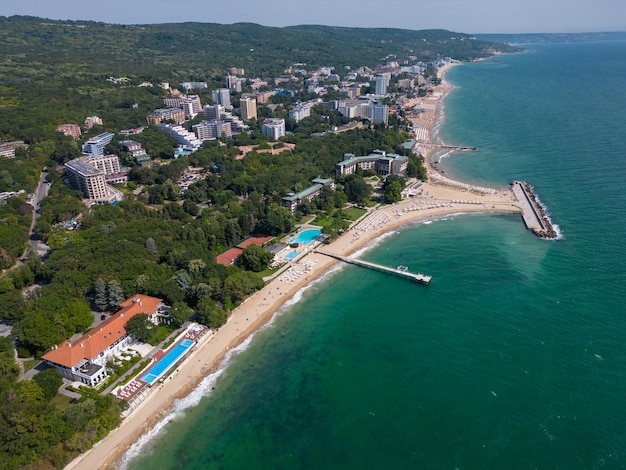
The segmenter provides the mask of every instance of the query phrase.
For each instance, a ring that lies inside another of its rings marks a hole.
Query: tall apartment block
[[[193,126],[194,131],[197,137],[200,141],[216,139],[222,137],[230,138],[232,135],[232,125],[230,122],[218,120],[213,120],[211,121],[204,121]]]
[[[312,107],[322,102],[321,98],[317,98],[305,102],[299,103],[292,109],[289,112],[289,118],[293,119],[297,122],[305,118],[310,116]]]
[[[169,120],[174,121],[177,125],[185,121],[185,112],[180,108],[176,107],[174,108],[162,109],[158,109],[148,116],[147,119],[149,125],[158,125],[165,121]]]
[[[244,131],[250,129],[238,116],[233,116],[231,112],[226,111],[222,105],[217,104],[215,105],[208,105],[204,107],[203,111],[206,118],[210,121],[216,120],[225,121],[231,123],[231,128],[233,132],[239,132]]]
[[[387,88],[390,82],[390,78],[383,76],[379,76],[375,78],[375,91],[376,95],[386,95],[387,93]]]
[[[104,172],[98,169],[86,162],[79,160],[72,160],[64,165],[67,170],[70,183],[72,187],[81,191],[86,199],[90,199],[104,202],[109,200],[109,193],[105,179]]]
[[[388,105],[377,103],[372,105],[371,118],[371,123],[381,123],[387,126],[388,120],[389,109]]]
[[[108,145],[112,140],[115,134],[108,132],[107,133],[103,133],[87,141],[82,147],[82,152],[87,155],[94,156],[99,156],[104,155],[106,145]]]
[[[247,97],[245,98],[241,98],[240,102],[240,106],[241,118],[245,120],[257,119],[257,106],[256,99],[251,97]]]
[[[225,109],[222,105],[216,104],[214,105],[206,105],[203,110],[205,117],[209,120],[218,120],[225,113]]]
[[[102,171],[105,175],[109,175],[121,172],[120,168],[119,159],[116,155],[103,155],[101,156],[96,156],[89,158],[89,164]]]
[[[220,88],[222,89],[212,90],[212,97],[216,104],[222,105],[227,110],[233,109],[230,100],[230,92],[228,88]]]
[[[186,118],[192,118],[196,116],[202,109],[201,102],[199,96],[195,95],[190,95],[186,96],[169,98],[164,99],[164,104],[171,108],[179,108],[183,110]]]

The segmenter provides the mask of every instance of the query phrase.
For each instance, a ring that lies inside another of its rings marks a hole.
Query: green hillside
[[[447,56],[463,61],[488,55],[495,50],[508,50],[507,46],[477,40],[468,35],[441,30],[416,31],[396,29],[373,29],[320,26],[300,26],[281,28],[267,27],[249,23],[241,23],[229,25],[193,23],[143,25],[118,25],[80,21],[55,21],[38,18],[13,16],[9,18],[0,17],[0,55],[2,62],[0,77],[17,79],[43,75],[53,70],[89,74],[132,75],[142,79],[155,79],[174,72],[182,79],[208,78],[213,74],[223,74],[225,67],[237,66],[246,68],[249,74],[258,75],[279,73],[287,66],[295,62],[302,62],[314,67],[322,65],[349,66],[375,65],[391,53],[400,58],[413,54],[426,61]]]

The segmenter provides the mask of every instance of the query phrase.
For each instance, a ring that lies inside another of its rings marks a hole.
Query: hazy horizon
[[[289,0],[271,0],[260,5],[252,0],[240,0],[234,8],[217,7],[200,0],[181,0],[174,5],[166,0],[137,0],[133,2],[110,0],[104,5],[87,3],[81,0],[59,0],[53,3],[46,0],[25,0],[2,7],[2,16],[24,15],[56,20],[91,21],[130,25],[178,23],[192,22],[225,24],[242,23],[254,23],[271,27],[310,25],[373,28],[394,28],[414,30],[441,29],[470,34],[516,34],[626,32],[626,3],[621,0],[528,0],[524,2],[509,0],[419,0],[409,3],[404,0],[389,0],[382,5],[374,0],[344,1],[319,0],[314,4],[294,6]]]
[[[176,21],[145,22],[143,23],[124,23],[118,22],[79,18],[53,18],[46,16],[23,14],[18,14],[14,15],[0,15],[9,18],[16,16],[25,16],[41,18],[43,20],[67,22],[93,22],[113,25],[128,26],[140,26],[195,23],[196,24],[213,24],[224,25],[247,24],[255,24],[259,26],[273,28],[284,28],[306,26],[315,26],[364,29],[393,29],[418,31],[427,30],[444,30],[461,34],[478,35],[529,35],[552,34],[597,34],[626,33],[626,26],[624,29],[606,30],[595,30],[559,31],[539,31],[529,32],[525,31],[515,32],[498,31],[482,32],[478,32],[458,30],[454,30],[447,28],[409,28],[397,26],[356,26],[316,23],[304,23],[283,25],[283,26],[270,25],[252,21],[245,21],[223,22],[192,20]]]

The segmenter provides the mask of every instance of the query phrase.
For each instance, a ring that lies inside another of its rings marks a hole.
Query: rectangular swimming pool
[[[141,379],[151,385],[164,375],[178,360],[188,353],[190,349],[195,343],[194,341],[188,339],[184,339],[155,364]]]

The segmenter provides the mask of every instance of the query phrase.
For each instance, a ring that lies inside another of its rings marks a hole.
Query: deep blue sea
[[[445,117],[437,137],[448,143],[480,148],[444,158],[440,164],[450,176],[483,185],[506,186],[515,178],[531,182],[563,235],[558,241],[539,240],[526,230],[519,215],[472,215],[454,216],[414,225],[386,237],[361,257],[388,265],[402,264],[434,276],[428,287],[352,266],[343,267],[309,289],[231,360],[228,368],[177,406],[176,419],[134,453],[142,456],[129,465],[133,469],[496,469],[626,469],[626,41],[525,46],[529,51],[453,68],[446,78],[458,87],[445,100]]]

